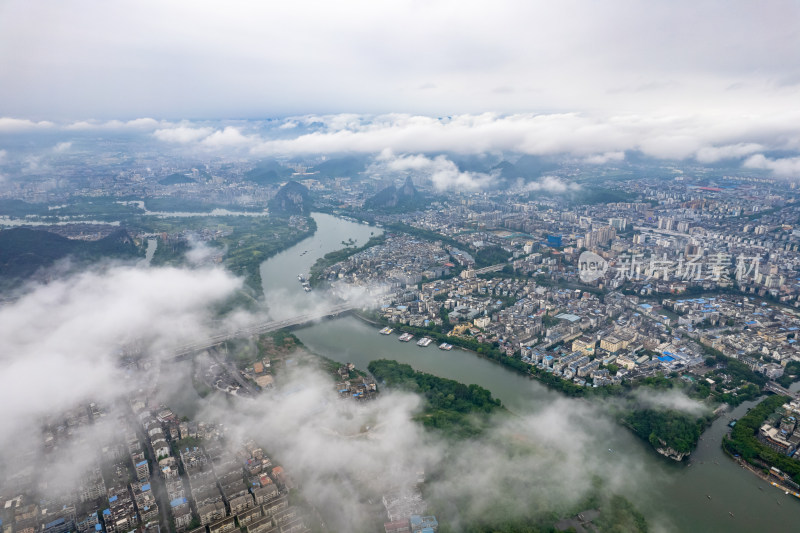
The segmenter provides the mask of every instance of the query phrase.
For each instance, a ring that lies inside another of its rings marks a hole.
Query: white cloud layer
[[[104,271],[86,272],[36,287],[16,301],[0,308],[0,363],[4,369],[0,376],[0,404],[7,407],[0,412],[0,448],[7,452],[29,445],[27,429],[54,410],[92,401],[111,401],[125,393],[129,381],[117,360],[119,349],[134,340],[149,348],[154,356],[206,331],[210,305],[230,295],[241,282],[221,270],[182,270],[171,268],[146,269],[115,265]]]
[[[89,130],[120,130],[124,129],[143,130],[150,130],[166,123],[147,117],[124,121],[115,119],[105,121],[93,120],[81,120],[73,122],[65,126],[65,129],[78,131]]]
[[[0,132],[36,131],[45,128],[50,133],[95,130],[133,132],[191,151],[196,150],[203,153],[228,152],[250,158],[334,153],[397,154],[393,167],[398,171],[403,167],[435,176],[440,190],[464,185],[468,191],[478,189],[488,176],[460,172],[445,159],[430,155],[443,153],[472,154],[519,153],[540,156],[569,156],[584,164],[605,164],[625,161],[627,151],[639,151],[647,156],[664,159],[693,160],[703,164],[748,159],[746,167],[770,170],[776,175],[784,177],[797,174],[792,158],[772,160],[759,155],[767,150],[800,151],[800,111],[785,111],[777,114],[723,115],[710,113],[659,115],[630,114],[616,115],[573,113],[540,114],[520,113],[506,115],[491,113],[454,115],[449,117],[400,114],[371,115],[347,114],[294,116],[275,122],[244,121],[221,123],[166,122],[147,118],[124,121],[81,121],[60,124],[5,117],[0,119]]]
[[[770,170],[777,176],[793,178],[800,178],[800,157],[781,158],[773,159],[768,158],[761,154],[757,154],[752,156],[745,161],[744,166],[748,168],[761,169],[766,169]]]
[[[607,152],[602,154],[598,154],[587,157],[584,160],[585,163],[601,165],[614,161],[622,161],[625,159],[625,155],[624,151],[616,151],[614,152]]]
[[[580,189],[580,187],[577,183],[566,182],[555,176],[544,176],[536,181],[531,182],[524,186],[524,190],[529,191],[543,191],[560,194],[570,191],[575,191]]]
[[[207,404],[199,415],[199,419],[224,421],[231,444],[251,438],[262,444],[298,483],[304,496],[320,511],[335,531],[357,530],[369,521],[370,509],[365,502],[399,487],[415,485],[418,471],[425,472],[427,502],[447,505],[450,514],[457,507],[460,522],[450,524],[453,530],[461,530],[468,524],[480,519],[497,522],[516,518],[528,513],[546,513],[574,505],[592,489],[594,475],[603,479],[605,491],[633,491],[643,486],[644,466],[638,457],[628,457],[623,461],[610,461],[603,445],[619,427],[596,407],[560,399],[513,417],[497,416],[484,438],[444,440],[438,432],[427,433],[412,419],[422,406],[418,396],[383,389],[376,401],[360,404],[336,400],[328,377],[305,367],[281,374],[275,394],[262,395],[254,401],[240,402],[234,412],[225,402]],[[479,483],[469,482],[478,464],[482,475]],[[289,427],[292,431],[274,431]]]
[[[223,9],[215,2],[135,0],[82,0],[43,6],[24,0],[6,0],[0,11],[0,114],[43,115],[56,118],[157,116],[162,117],[250,117],[350,110],[358,112],[461,113],[613,109],[617,112],[726,110],[734,113],[776,111],[795,107],[800,87],[800,68],[795,56],[800,44],[796,28],[800,7],[795,2],[772,2],[768,8],[754,2],[713,0],[701,3],[679,0],[661,5],[643,2],[569,0],[560,2],[497,0],[490,8],[478,0],[420,2],[347,0],[330,4],[303,0],[282,3],[232,0]]]
[[[10,117],[0,117],[0,133],[11,133],[21,131],[45,128],[49,128],[55,125],[54,123],[49,121],[34,121],[27,119],[21,119]]]
[[[678,115],[663,116],[639,115],[600,116],[571,113],[546,115],[528,114],[501,115],[486,113],[479,115],[459,115],[446,118],[395,114],[373,117],[348,115],[340,116],[302,117],[303,122],[320,126],[317,130],[282,139],[265,139],[251,148],[252,155],[280,155],[347,152],[377,153],[387,149],[397,154],[443,152],[476,154],[498,152],[512,152],[536,155],[572,155],[589,164],[603,164],[624,160],[626,151],[640,151],[648,156],[667,159],[695,159],[702,163],[711,163],[724,159],[740,159],[763,149],[797,149],[800,145],[800,113],[756,116]]]
[[[409,173],[417,177],[430,181],[436,190],[441,191],[450,190],[475,191],[487,188],[495,177],[485,173],[465,171],[461,171],[454,162],[442,155],[431,158],[421,155],[412,155],[396,156],[389,150],[384,150],[378,159],[378,165],[372,168],[373,171],[387,170],[392,173]]]
[[[162,141],[181,144],[186,144],[204,139],[213,133],[215,129],[208,127],[203,127],[177,126],[177,127],[157,129],[153,133],[154,137]]]
[[[700,163],[712,163],[726,159],[738,159],[765,149],[762,145],[755,143],[739,143],[734,145],[729,145],[717,147],[704,147],[697,151],[696,158]]]

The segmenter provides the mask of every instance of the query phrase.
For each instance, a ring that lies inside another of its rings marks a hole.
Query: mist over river
[[[630,466],[630,483],[622,490],[645,516],[653,531],[746,532],[791,529],[800,519],[800,500],[786,495],[737,465],[723,454],[720,444],[730,418],[738,418],[757,402],[748,402],[717,419],[705,432],[688,462],[677,464],[656,454],[649,445],[597,408],[597,417],[607,417],[611,430],[598,436],[596,447],[584,461],[616,462],[623,468]],[[397,335],[379,335],[376,327],[351,316],[325,321],[294,331],[300,340],[312,351],[343,363],[350,362],[365,370],[369,361],[380,358],[394,359],[410,365],[415,369],[468,384],[475,383],[489,390],[512,411],[519,414],[535,413],[558,401],[568,412],[570,405],[586,407],[586,400],[566,398],[535,381],[470,352],[457,348],[450,351],[438,350],[435,343],[424,349],[413,343],[397,342]],[[311,265],[324,254],[344,247],[342,241],[355,240],[357,247],[382,231],[378,228],[324,214],[314,213],[318,228],[316,234],[262,263],[261,271],[267,302],[271,309],[284,304],[302,308],[314,306],[322,296],[315,291],[305,293],[297,278],[299,273],[307,273]]]

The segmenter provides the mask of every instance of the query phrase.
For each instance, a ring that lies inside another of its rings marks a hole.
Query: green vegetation
[[[713,370],[712,375],[717,376],[717,381],[725,381],[723,386],[718,385],[717,390],[709,393],[715,400],[735,406],[758,397],[765,384],[769,381],[763,374],[755,372],[741,361],[727,357],[719,351],[703,345],[703,351],[713,359],[712,364],[724,365],[724,368]],[[722,387],[732,392],[723,392]]]
[[[183,264],[185,259],[185,254],[190,250],[190,246],[188,242],[184,240],[172,241],[166,241],[161,238],[158,242],[156,249],[151,261],[151,266],[159,266],[170,265],[174,266]]]
[[[411,366],[384,359],[369,362],[368,369],[378,380],[383,382],[389,387],[420,393],[426,400],[426,408],[414,418],[427,428],[441,430],[447,437],[460,438],[468,438],[481,434],[489,423],[488,415],[503,408],[501,402],[493,398],[489,391],[475,384],[468,386],[453,380],[442,378],[414,370]]]
[[[517,354],[510,356],[492,344],[483,343],[472,337],[449,336],[441,332],[440,327],[423,328],[404,325],[392,324],[375,314],[368,318],[384,325],[388,325],[400,331],[412,333],[417,336],[428,336],[438,343],[445,342],[470,350],[481,356],[497,362],[522,374],[532,376],[545,385],[570,397],[618,397],[627,398],[630,405],[620,415],[625,423],[639,436],[652,444],[651,434],[676,450],[685,453],[694,449],[703,430],[711,421],[708,416],[695,417],[675,411],[661,410],[651,412],[635,408],[635,402],[630,396],[631,384],[623,381],[623,385],[610,385],[596,388],[578,385],[572,381],[563,379],[544,369],[523,362]],[[676,382],[661,375],[643,379],[641,385],[661,389],[673,388]],[[655,448],[664,447],[659,443]]]
[[[144,200],[145,206],[149,211],[158,212],[178,212],[201,213],[209,213],[215,209],[225,209],[233,211],[252,212],[263,211],[263,208],[258,208],[227,205],[223,204],[206,202],[198,200],[189,200],[181,198],[169,197],[152,197]]]
[[[482,268],[484,267],[502,263],[506,263],[512,254],[497,246],[492,246],[490,247],[484,247],[474,254],[475,264],[476,268]]]
[[[342,156],[344,157],[331,158],[324,161],[315,166],[313,170],[319,172],[320,176],[329,177],[349,177],[354,178],[366,169],[367,163],[365,157],[355,156]]]
[[[225,266],[235,274],[245,277],[246,284],[260,295],[262,291],[262,283],[260,271],[261,263],[281,251],[297,243],[316,232],[316,224],[313,218],[307,217],[309,230],[305,231],[290,227],[286,219],[267,219],[259,217],[238,217],[245,220],[238,220],[231,234],[217,240],[228,248],[223,260]]]
[[[260,272],[261,263],[279,252],[313,234],[317,230],[313,218],[307,218],[308,229],[304,231],[290,225],[288,219],[254,216],[220,216],[214,217],[163,218],[148,217],[145,222],[147,229],[154,232],[178,232],[182,230],[199,231],[204,230],[216,233],[214,240],[209,242],[209,246],[225,250],[222,260],[223,264],[236,275],[244,277],[249,298],[260,298],[262,291],[262,282]],[[159,244],[153,259],[154,265],[171,264],[183,264],[189,246],[184,239],[166,245],[163,240],[159,240]]]
[[[756,434],[764,421],[790,399],[784,396],[770,396],[753,408],[743,417],[739,419],[733,428],[729,437],[725,435],[722,442],[723,447],[729,454],[741,456],[743,460],[761,468],[759,461],[764,462],[781,470],[791,476],[795,482],[800,482],[800,462],[770,448],[758,441]]]
[[[50,214],[46,205],[29,203],[21,200],[13,199],[0,199],[0,215],[20,218],[29,215],[33,215],[46,216]]]
[[[575,204],[580,205],[585,205],[624,202],[632,202],[636,200],[636,196],[627,192],[619,190],[604,188],[584,187],[570,194],[570,201]]]
[[[719,353],[716,357],[717,364],[722,364],[726,367],[717,372],[726,373],[731,379],[731,385],[738,386],[748,382],[763,387],[769,381],[767,377],[762,374],[755,372],[742,362],[738,360],[727,357]]]
[[[391,224],[385,224],[384,227],[387,231],[394,231],[403,233],[431,241],[441,241],[445,245],[462,249],[466,246],[453,239],[436,232],[418,228],[402,223],[393,223]]]
[[[635,532],[646,533],[648,530],[647,522],[642,514],[636,510],[632,503],[623,497],[618,495],[613,495],[606,505],[600,505],[601,515],[593,523],[598,526],[599,530],[605,532],[612,533]]]
[[[655,448],[669,447],[680,453],[690,453],[695,447],[702,432],[711,420],[710,416],[697,418],[684,413],[672,410],[639,409],[625,416],[623,420],[637,435],[646,440]]]
[[[795,361],[791,361],[787,363],[784,369],[784,375],[779,378],[775,381],[783,387],[787,388],[793,383],[800,379],[800,362]]]
[[[269,203],[270,213],[281,216],[294,215],[307,215],[311,212],[312,202],[308,189],[301,184],[295,181],[290,181],[283,185],[279,190],[275,197]]]
[[[244,178],[261,185],[267,185],[281,182],[290,178],[293,172],[291,168],[285,167],[275,160],[264,160],[258,163],[255,168],[245,173]]]
[[[196,183],[194,179],[181,173],[173,173],[161,179],[158,183],[165,186],[172,185],[181,184]]]
[[[136,205],[128,203],[124,203],[114,198],[106,197],[101,197],[81,198],[74,198],[65,206],[56,208],[48,211],[49,215],[64,217],[84,217],[88,219],[104,221],[126,221],[129,217],[141,214],[142,210]]]
[[[125,230],[120,228],[107,236],[96,241],[88,241],[69,239],[50,232],[25,228],[13,228],[0,231],[0,279],[6,283],[29,277],[41,268],[49,267],[58,260],[70,256],[81,266],[106,258],[115,258],[128,259],[138,257],[142,254]]]
[[[402,187],[396,188],[393,184],[375,194],[364,202],[364,208],[370,210],[379,210],[382,214],[411,211],[424,208],[427,203],[426,198],[416,190],[410,176]]]
[[[385,234],[371,237],[362,247],[347,247],[336,251],[330,252],[317,260],[310,269],[309,282],[312,286],[318,286],[321,281],[322,272],[327,268],[356,254],[357,253],[377,245],[385,243]]]
[[[224,249],[223,264],[235,274],[245,278],[247,288],[235,303],[248,305],[262,294],[259,264],[276,253],[312,234],[317,229],[313,219],[307,217],[308,231],[289,226],[288,220],[277,217],[226,216],[166,217],[147,216],[135,201],[124,201],[109,197],[73,198],[64,205],[55,207],[12,200],[0,200],[0,215],[16,216],[37,215],[43,221],[56,220],[55,216],[65,216],[80,219],[106,221],[119,221],[132,230],[154,233],[175,233],[209,230],[218,234],[208,245]],[[0,277],[17,271],[31,272],[69,254],[79,259],[97,260],[102,257],[124,257],[141,254],[140,250],[117,249],[111,236],[100,241],[86,242],[61,238],[55,235],[46,239],[14,239],[12,230],[3,230],[4,238],[15,242],[0,247]],[[147,210],[166,212],[180,211],[204,213],[220,207],[231,207],[169,197],[145,199]],[[167,243],[160,239],[152,265],[182,265],[190,245],[182,238],[176,238]],[[24,228],[13,228],[14,231],[34,231]]]
[[[294,352],[303,344],[294,334],[284,330],[280,330],[260,335],[254,343],[250,338],[231,339],[224,344],[231,360],[235,363],[238,368],[243,369],[262,359],[280,360]]]

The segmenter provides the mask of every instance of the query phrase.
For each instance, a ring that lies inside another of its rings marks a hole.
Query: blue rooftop
[[[142,492],[143,491],[147,491],[151,489],[151,487],[149,483],[145,484],[141,487]]]
[[[116,501],[119,498],[115,495],[110,498],[109,499],[109,503],[112,503]]]
[[[188,501],[185,497],[181,498],[177,498],[171,501],[170,504],[171,507],[177,507],[184,504]]]

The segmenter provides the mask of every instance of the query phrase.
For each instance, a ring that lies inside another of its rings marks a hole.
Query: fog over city
[[[646,466],[635,461],[604,461],[605,443],[620,428],[598,407],[587,404],[576,407],[565,399],[535,406],[534,412],[495,416],[489,437],[453,443],[426,432],[412,419],[421,409],[418,395],[389,391],[370,404],[343,403],[331,398],[329,377],[305,366],[282,376],[280,387],[255,399],[227,400],[220,396],[196,407],[195,418],[222,423],[232,447],[247,439],[255,439],[282,461],[301,485],[305,497],[335,520],[335,530],[357,527],[369,517],[366,502],[370,495],[409,485],[423,472],[434,476],[429,483],[430,497],[457,506],[465,523],[478,517],[502,520],[518,514],[568,509],[586,497],[600,478],[606,491],[629,493],[649,490]],[[225,324],[210,320],[212,308],[231,295],[242,283],[219,268],[159,268],[110,263],[78,274],[59,275],[48,285],[26,285],[16,301],[0,308],[0,351],[4,368],[0,390],[5,408],[0,415],[0,446],[4,451],[3,470],[12,478],[19,472],[15,461],[26,460],[41,438],[41,426],[63,410],[99,401],[108,412],[101,423],[81,428],[45,462],[22,470],[47,471],[47,481],[37,488],[47,496],[76,483],[105,447],[111,444],[115,418],[125,415],[127,396],[154,387],[134,370],[118,367],[120,351],[137,349],[149,355],[159,377],[158,399],[168,402],[181,395],[192,379],[185,368],[171,363],[174,349],[188,341],[261,320],[291,316],[309,308],[295,308],[283,292],[268,292],[264,309],[232,315]],[[636,398],[645,406],[677,409],[691,414],[704,414],[708,408],[678,392],[660,393],[640,391]],[[486,474],[478,484],[468,481],[477,465]],[[351,300],[367,303],[369,297],[362,291],[352,291]],[[201,255],[204,249],[195,246],[188,258]],[[652,526],[669,528],[668,517]],[[329,305],[324,299],[316,303],[318,310]]]
[[[308,499],[335,518],[334,529],[349,529],[365,522],[367,495],[410,484],[423,472],[436,475],[430,484],[431,496],[470,511],[461,518],[467,522],[477,517],[509,518],[508,513],[567,509],[587,495],[596,479],[603,479],[604,490],[628,493],[644,489],[648,479],[643,464],[598,461],[611,434],[618,430],[613,421],[588,404],[577,409],[559,401],[537,408],[534,414],[519,413],[495,417],[490,438],[452,443],[425,432],[412,419],[421,407],[416,395],[390,391],[366,406],[332,400],[328,376],[306,369],[288,373],[274,392],[234,403],[219,397],[201,407],[195,418],[223,423],[230,444],[253,438],[264,445],[290,469]],[[46,462],[28,468],[47,470],[47,481],[39,487],[43,494],[53,494],[77,482],[111,438],[115,418],[124,415],[127,395],[153,386],[117,364],[118,351],[129,341],[146,345],[155,365],[163,365],[160,394],[163,400],[182,393],[171,388],[187,386],[170,363],[170,349],[189,338],[205,337],[214,332],[207,325],[209,309],[236,289],[238,281],[219,269],[186,269],[140,268],[112,264],[104,268],[57,280],[48,285],[28,287],[28,292],[0,311],[3,362],[2,401],[11,408],[2,410],[0,444],[4,451],[4,471],[16,473],[15,458],[26,458],[40,438],[41,424],[60,411],[93,401],[102,403],[108,410],[105,421],[80,429]],[[651,404],[676,404],[680,409],[697,410],[697,404],[677,394],[641,399]],[[469,482],[470,473],[478,466],[488,475],[478,483]],[[503,499],[502,514],[495,506]],[[18,400],[24,389],[25,403]]]
[[[0,1],[0,481],[0,528],[6,533],[249,533],[569,531],[772,530],[797,518],[795,497],[800,498],[800,140],[800,3],[787,0],[637,2],[475,0],[296,2],[152,0]]]

